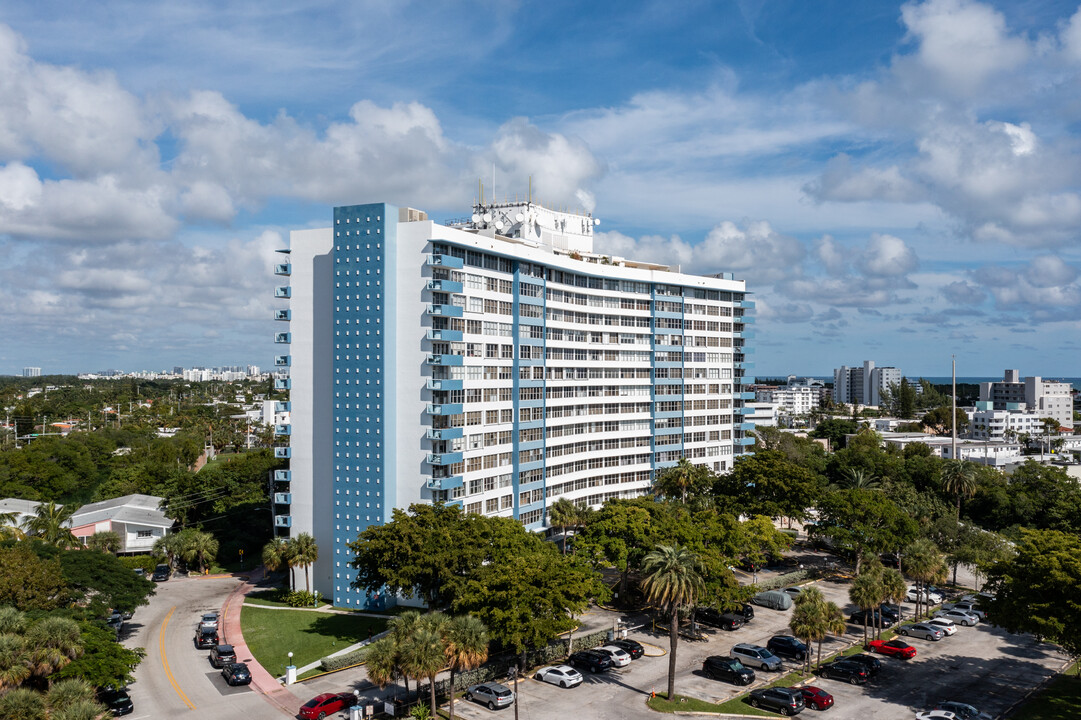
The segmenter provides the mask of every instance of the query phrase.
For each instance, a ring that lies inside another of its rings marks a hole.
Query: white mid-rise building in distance
[[[434,500],[457,504],[469,512],[515,518],[531,530],[547,527],[547,510],[559,497],[596,508],[609,499],[648,495],[655,475],[684,457],[723,473],[754,442],[745,409],[751,316],[745,284],[729,275],[702,276],[682,273],[677,268],[594,253],[594,219],[588,215],[554,211],[528,201],[475,206],[472,217],[441,226],[423,212],[379,203],[334,208],[331,227],[293,232],[275,272],[289,280],[274,293],[284,303],[274,316],[289,325],[274,338],[283,347],[274,364],[290,375],[276,378],[276,387],[291,394],[274,409],[290,418],[277,426],[276,456],[289,459],[289,469],[274,472],[275,523],[280,534],[312,533],[321,549],[313,573],[315,588],[341,607],[371,607],[379,602],[350,587],[354,577],[348,545],[363,529],[389,521],[393,509]]]
[[[1003,382],[981,382],[979,392],[980,403],[990,403],[990,408],[997,410],[1028,410],[1042,418],[1052,418],[1065,428],[1073,428],[1073,407],[1072,386],[1067,382],[1045,381],[1040,376],[1021,378],[1018,369],[1005,370]]]
[[[22,377],[38,377],[42,375],[42,371],[40,367],[24,367],[22,373]]]
[[[888,390],[895,385],[900,386],[903,377],[900,369],[888,366],[876,367],[875,361],[864,361],[862,368],[843,366],[834,370],[834,378],[833,401],[839,403],[854,403],[860,405],[880,406],[882,400],[883,391]]]

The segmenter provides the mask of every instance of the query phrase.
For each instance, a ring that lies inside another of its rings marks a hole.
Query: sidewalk
[[[227,598],[221,612],[222,638],[233,645],[238,661],[247,663],[251,675],[253,688],[265,697],[267,701],[287,716],[296,717],[303,702],[260,665],[254,659],[244,640],[241,628],[240,613],[244,598],[257,587],[252,580],[255,570],[243,576],[245,578]]]

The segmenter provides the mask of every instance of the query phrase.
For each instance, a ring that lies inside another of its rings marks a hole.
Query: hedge
[[[320,662],[322,671],[325,672],[332,672],[362,663],[367,651],[368,647],[366,646],[353,651],[339,655],[322,658]]]

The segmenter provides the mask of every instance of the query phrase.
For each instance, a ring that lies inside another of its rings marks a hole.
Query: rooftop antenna
[[[528,201],[531,205],[532,201],[532,177],[530,174],[528,182]]]
[[[492,167],[492,175],[493,179],[492,183],[493,197],[493,204],[498,202],[497,198],[497,194],[495,176],[495,164],[493,160]]]
[[[480,205],[484,206],[484,191],[483,184],[482,180],[478,179],[480,199]]]

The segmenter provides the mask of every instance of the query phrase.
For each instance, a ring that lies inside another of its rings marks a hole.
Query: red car
[[[310,700],[301,707],[299,716],[307,720],[322,720],[328,715],[335,714],[356,704],[358,698],[352,693],[323,693]]]
[[[866,649],[873,653],[880,653],[886,655],[890,655],[906,659],[913,658],[917,653],[916,648],[900,640],[895,639],[890,641],[874,640],[869,642]]]
[[[814,686],[806,686],[798,689],[801,691],[806,706],[811,707],[817,710],[825,710],[834,704],[834,699],[832,695],[824,690]]]

